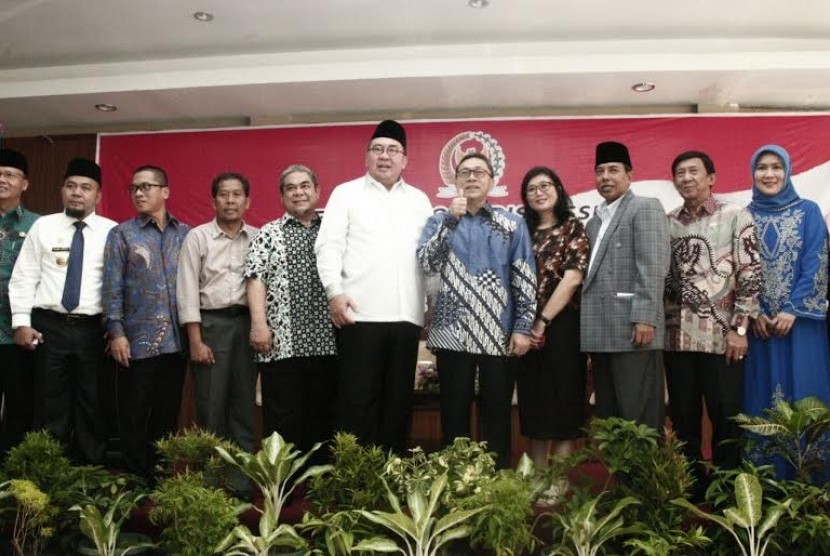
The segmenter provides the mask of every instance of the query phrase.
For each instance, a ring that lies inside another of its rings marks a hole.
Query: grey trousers
[[[212,311],[202,310],[202,339],[213,351],[215,363],[210,366],[191,362],[190,366],[195,386],[197,418],[198,425],[236,443],[244,450],[251,452],[254,446],[255,389],[257,373],[253,351],[249,343],[250,327],[250,317],[246,310],[219,310]]]
[[[665,425],[663,350],[645,350],[639,351],[612,353],[592,353],[595,392],[596,396],[596,415],[601,418],[618,417],[653,427],[662,435]]]

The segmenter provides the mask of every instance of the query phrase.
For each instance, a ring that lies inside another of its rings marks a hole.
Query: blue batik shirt
[[[444,349],[461,352],[499,356],[507,356],[510,337],[513,333],[530,334],[536,311],[536,266],[529,232],[523,219],[519,216],[486,204],[475,214],[466,213],[458,220],[447,212],[436,213],[429,219],[423,231],[417,251],[419,263],[425,272],[440,275],[440,288],[428,334],[427,345],[432,349]]]
[[[160,229],[154,219],[143,214],[120,224],[110,231],[105,251],[103,289],[103,303],[107,325],[107,331],[110,339],[126,336],[130,344],[130,358],[138,360],[181,351],[183,347],[181,332],[179,328],[176,299],[176,283],[179,251],[190,228],[168,214],[165,229]]]

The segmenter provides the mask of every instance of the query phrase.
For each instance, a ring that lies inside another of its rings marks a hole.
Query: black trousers
[[[2,362],[2,372],[0,372],[0,394],[4,395],[3,407],[4,405],[2,436],[0,436],[0,453],[5,453],[20,442],[28,431],[32,430],[33,422],[34,352],[22,349],[15,344],[2,344],[0,348],[0,362]]]
[[[333,407],[338,381],[338,360],[336,356],[323,356],[297,357],[257,365],[260,371],[263,409],[263,438],[277,431],[286,441],[294,443],[304,454],[317,442],[323,442],[329,439],[332,433]],[[318,463],[324,460],[325,452],[317,452],[315,459]]]
[[[32,326],[43,335],[43,342],[36,347],[34,358],[34,428],[46,429],[69,448],[70,456],[77,461],[93,464],[104,464],[106,456],[106,436],[102,419],[104,404],[102,373],[104,360],[104,330],[100,316],[67,315],[51,311],[36,309],[32,313]]]
[[[479,398],[482,427],[482,440],[486,441],[489,449],[497,454],[497,467],[502,468],[510,467],[511,449],[511,413],[517,358],[474,354],[442,350],[437,353],[437,364],[440,386],[440,402],[443,445],[450,445],[456,437],[471,437],[470,412],[474,394],[475,372],[479,371]]]
[[[727,363],[724,355],[695,352],[667,352],[664,357],[669,395],[669,411],[673,427],[678,437],[685,442],[684,453],[693,463],[703,458],[701,450],[701,434],[702,407],[704,402],[712,424],[712,463],[720,467],[735,468],[741,463],[741,451],[737,440],[741,438],[742,429],[729,418],[742,411],[744,366],[743,361]],[[698,466],[696,471],[699,476],[703,468]]]
[[[151,478],[157,459],[157,453],[152,443],[176,431],[181,400],[186,358],[180,353],[171,353],[139,360],[131,360],[129,368],[120,367],[118,377],[118,399],[119,425],[123,455],[129,470],[144,477]]]
[[[421,327],[408,322],[359,322],[337,330],[337,342],[341,368],[335,414],[335,429],[354,433],[364,443],[377,445],[401,454],[405,452],[413,402],[414,380]]]

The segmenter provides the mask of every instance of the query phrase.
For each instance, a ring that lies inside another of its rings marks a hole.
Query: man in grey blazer
[[[664,378],[662,352],[664,345],[664,318],[663,295],[670,257],[670,241],[665,212],[657,199],[638,197],[631,191],[632,167],[628,147],[615,141],[598,144],[596,151],[595,177],[597,189],[604,200],[586,227],[592,253],[588,270],[582,288],[581,323],[581,349],[592,356],[596,399],[596,412],[599,417],[620,417],[648,425],[662,431],[664,420]]]

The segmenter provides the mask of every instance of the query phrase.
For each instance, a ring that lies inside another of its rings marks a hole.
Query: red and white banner
[[[404,122],[408,137],[408,164],[404,172],[405,180],[426,192],[435,206],[446,206],[454,193],[452,173],[454,162],[469,149],[488,152],[495,165],[497,182],[490,203],[514,209],[521,205],[519,189],[523,175],[533,165],[547,165],[557,170],[582,217],[588,217],[601,199],[595,191],[593,173],[595,144],[608,140],[618,140],[629,146],[634,170],[634,189],[638,194],[660,198],[668,210],[681,203],[670,181],[670,163],[679,152],[691,149],[706,151],[714,160],[717,172],[715,194],[742,205],[750,200],[750,156],[760,145],[778,143],[790,152],[793,162],[793,178],[800,195],[818,201],[825,213],[830,212],[830,115],[757,115],[481,120]],[[120,222],[134,215],[127,190],[133,168],[146,164],[161,166],[168,171],[171,193],[168,209],[181,220],[195,225],[212,219],[210,182],[217,173],[231,171],[244,173],[252,183],[252,207],[245,219],[259,226],[283,214],[277,187],[278,174],[291,163],[305,163],[317,172],[322,190],[320,206],[324,206],[333,186],[363,174],[366,148],[376,123],[99,135],[98,157],[103,170],[104,194],[99,212]]]

